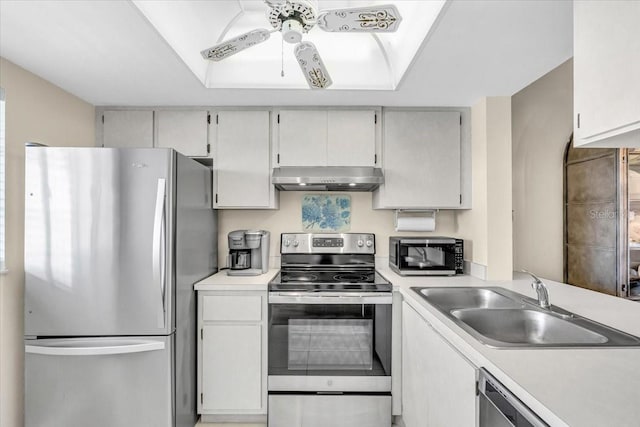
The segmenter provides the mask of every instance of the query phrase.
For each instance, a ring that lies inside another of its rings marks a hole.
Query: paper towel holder
[[[410,217],[417,218],[425,218],[425,220],[432,219],[435,225],[436,214],[440,209],[432,209],[428,210],[422,209],[395,209],[394,223],[394,227],[396,231],[413,231],[411,230],[398,230],[399,218],[402,222],[402,218],[406,218]],[[424,231],[422,230],[412,230],[415,231]]]

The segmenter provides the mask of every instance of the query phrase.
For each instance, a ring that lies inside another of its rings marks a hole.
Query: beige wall
[[[569,60],[517,93],[512,97],[513,137],[513,148],[514,268],[529,270],[543,277],[558,281],[563,281],[563,159],[565,147],[572,133],[573,97],[573,61]]]
[[[486,99],[487,105],[487,234],[488,249],[487,254],[487,279],[494,280],[511,280],[513,272],[512,237],[512,166],[511,162],[512,134],[511,97],[492,97]]]
[[[475,263],[486,266],[486,280],[508,280],[512,278],[512,228],[511,213],[512,207],[511,190],[511,99],[507,97],[489,97],[481,99],[472,109],[472,174],[473,178],[472,189],[472,210],[461,213],[458,221],[467,232],[467,236],[472,242],[472,252],[470,257]]]
[[[0,87],[4,88],[6,97],[6,204],[7,274],[0,277],[0,426],[5,427],[23,426],[23,298],[24,276],[23,244],[24,224],[24,142],[33,141],[56,146],[68,146],[93,145],[95,120],[94,107],[87,103],[0,57]]]
[[[264,229],[271,232],[271,241],[270,256],[279,256],[279,241],[281,233],[292,232],[303,232],[301,217],[301,203],[304,192],[280,192],[280,210],[219,210],[219,265],[224,267],[226,254],[228,249],[227,236],[228,232],[239,229]],[[388,257],[388,237],[392,235],[442,235],[461,238],[465,238],[469,234],[469,230],[462,229],[458,221],[458,211],[438,211],[436,219],[436,232],[394,232],[394,210],[372,210],[372,193],[364,192],[341,193],[350,195],[352,200],[352,215],[350,232],[372,232],[376,234],[376,257]]]

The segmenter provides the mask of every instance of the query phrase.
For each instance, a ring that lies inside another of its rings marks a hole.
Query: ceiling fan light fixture
[[[288,19],[282,23],[282,27],[281,31],[284,41],[294,44],[300,43],[302,39],[303,26],[298,20],[294,19]]]

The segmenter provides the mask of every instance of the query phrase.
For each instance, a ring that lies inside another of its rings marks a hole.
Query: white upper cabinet
[[[210,151],[208,139],[209,127],[209,115],[208,111],[189,110],[180,111],[170,110],[155,111],[156,117],[157,134],[155,147],[172,148],[184,155],[192,157],[207,157]]]
[[[640,1],[574,1],[574,117],[575,147],[587,144],[593,147],[640,147]]]
[[[377,111],[373,110],[328,110],[327,145],[327,166],[375,166],[376,158],[376,151]]]
[[[281,110],[279,114],[278,131],[279,129],[278,162],[279,166],[325,166],[327,162],[327,112],[312,110]]]
[[[434,208],[461,208],[462,202],[461,113],[457,111],[445,111],[385,110],[384,114],[383,149],[383,169],[385,181],[374,193],[373,202],[375,208],[388,208],[392,209],[409,208],[425,209]]]
[[[123,147],[134,148],[149,148],[153,147],[153,137],[154,115],[153,111],[149,110],[105,110],[102,115],[103,130],[102,135],[102,145],[106,147],[119,148]]]
[[[220,111],[216,113],[212,130],[214,134],[214,150],[213,154],[214,172],[214,208],[278,208],[277,192],[271,182],[270,141],[270,111],[264,111]]]
[[[376,150],[379,138],[378,109],[373,108],[368,110],[341,109],[323,110],[281,110],[277,111],[276,130],[276,160],[277,166],[375,166],[377,161]]]

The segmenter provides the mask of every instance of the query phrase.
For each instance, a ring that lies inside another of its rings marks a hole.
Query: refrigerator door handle
[[[165,245],[166,238],[165,229],[165,202],[166,180],[163,178],[158,179],[153,231],[153,250],[152,248],[154,282],[159,284],[160,296],[160,302],[158,310],[158,328],[164,329],[165,325],[164,321],[165,317]]]
[[[165,343],[161,341],[123,340],[114,342],[109,345],[87,346],[73,346],[69,340],[61,340],[60,342],[45,346],[35,345],[25,345],[25,353],[58,356],[82,356],[105,355],[127,354],[161,350],[165,350]]]

